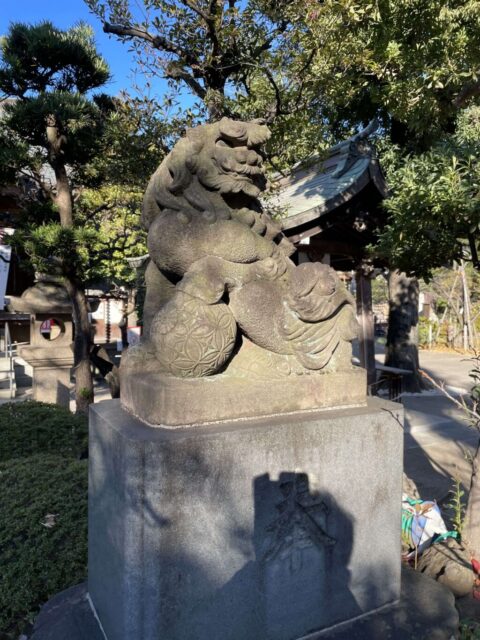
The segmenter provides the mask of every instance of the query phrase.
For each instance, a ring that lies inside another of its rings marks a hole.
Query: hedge
[[[86,421],[57,406],[31,402],[4,405],[0,407],[0,640],[14,640],[33,621],[41,605],[56,593],[85,579],[87,558],[87,460],[80,458],[86,448]]]

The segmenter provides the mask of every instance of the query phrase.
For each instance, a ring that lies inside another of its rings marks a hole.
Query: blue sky
[[[131,89],[134,68],[133,57],[128,51],[128,47],[113,37],[103,33],[101,24],[97,17],[91,14],[83,0],[1,0],[0,7],[0,35],[5,35],[10,22],[20,21],[29,23],[50,20],[55,26],[64,29],[81,20],[91,25],[94,29],[98,50],[108,62],[113,79],[104,90],[113,95],[118,94],[121,89]],[[166,83],[160,80],[154,89],[159,93],[166,89]]]

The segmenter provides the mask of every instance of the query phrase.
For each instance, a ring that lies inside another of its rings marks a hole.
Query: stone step
[[[31,376],[25,375],[19,375],[15,374],[15,380],[17,387],[26,388],[32,387],[33,383],[33,380]]]
[[[31,387],[33,384],[33,370],[31,366],[22,359],[18,357],[19,358],[15,358],[14,369],[15,375],[15,379],[18,387]]]
[[[16,394],[16,387],[14,386],[10,392],[10,388],[4,388],[0,386],[0,399],[11,399],[15,398]]]

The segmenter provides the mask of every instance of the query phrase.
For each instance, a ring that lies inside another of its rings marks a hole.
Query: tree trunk
[[[93,387],[93,380],[90,363],[91,334],[88,313],[88,306],[83,286],[79,283],[75,272],[70,271],[69,273],[63,273],[65,286],[72,302],[74,324],[75,328],[74,351],[75,388],[76,410],[80,413],[88,413],[88,406],[94,400]],[[60,133],[60,127],[54,114],[47,117],[46,133],[49,144],[49,162],[55,174],[56,182],[54,201],[58,208],[61,226],[67,228],[73,227],[73,202],[71,186],[62,154],[62,146],[66,141],[65,136]],[[75,252],[77,248],[73,247],[71,251]],[[71,264],[76,264],[74,259]]]
[[[374,330],[374,318],[372,308],[372,287],[371,282],[373,271],[368,265],[363,264],[356,268],[356,290],[357,316],[360,324],[359,347],[360,365],[367,370],[367,387],[369,395],[375,395],[376,391],[375,387],[376,373]]]
[[[385,359],[384,365],[412,371],[411,375],[405,376],[404,387],[407,392],[418,392],[427,387],[419,373],[418,338],[418,311],[419,289],[417,278],[408,278],[406,274],[395,270],[390,272],[388,277],[389,293],[389,317]]]
[[[460,262],[459,270],[462,282],[463,302],[463,347],[465,351],[476,349],[476,338],[474,328],[471,317],[470,294],[465,269],[465,264],[462,259]]]
[[[464,527],[462,533],[462,537],[465,541],[469,549],[477,559],[480,559],[480,476],[479,472],[480,466],[480,442],[479,440],[472,463],[472,473],[470,483],[470,487],[464,522]]]
[[[73,203],[71,191],[67,173],[64,165],[56,162],[55,161],[54,168],[56,179],[56,192],[55,203],[58,208],[60,217],[61,225],[65,227],[73,227]]]
[[[90,323],[88,313],[88,305],[84,289],[73,279],[65,278],[65,286],[72,301],[75,330],[74,353],[75,391],[77,413],[82,413],[87,414],[89,405],[94,400],[93,381],[90,362],[91,334]]]

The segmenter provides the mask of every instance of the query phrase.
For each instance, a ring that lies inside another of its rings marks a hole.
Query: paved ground
[[[468,488],[470,473],[470,464],[469,459],[473,454],[479,439],[479,433],[468,424],[462,411],[439,392],[429,392],[419,395],[406,395],[401,399],[405,409],[405,441],[404,462],[406,474],[416,482],[422,498],[442,500],[447,495],[453,484],[452,478],[458,478]],[[444,382],[451,391],[459,393],[467,393],[471,387],[472,382],[469,375],[474,363],[463,355],[431,351],[420,351],[420,366],[431,376]]]

